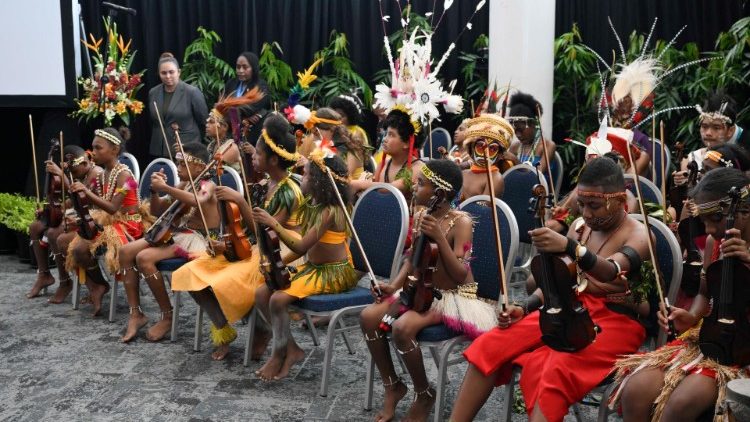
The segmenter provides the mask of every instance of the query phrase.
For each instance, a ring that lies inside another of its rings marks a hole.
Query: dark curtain
[[[345,33],[349,41],[349,51],[357,71],[368,81],[373,73],[387,66],[383,52],[383,31],[378,9],[381,3],[375,0],[115,0],[114,2],[137,10],[137,16],[120,14],[116,20],[124,37],[131,37],[137,53],[133,69],[148,69],[140,96],[145,101],[148,90],[158,83],[156,64],[161,53],[169,50],[181,61],[185,47],[196,37],[196,27],[201,26],[216,31],[224,41],[216,49],[217,55],[232,64],[240,52],[247,50],[258,52],[264,42],[278,41],[284,52],[283,59],[290,64],[295,73],[311,63],[314,52],[327,45],[332,29]],[[702,49],[712,48],[716,36],[749,11],[742,0],[557,0],[556,34],[569,31],[573,22],[578,22],[586,42],[605,56],[616,44],[608,29],[605,17],[610,16],[623,38],[633,30],[648,31],[654,16],[659,16],[655,37],[669,38],[684,24],[689,25],[680,42],[697,41]],[[48,134],[56,131],[51,122],[59,122],[60,116],[71,110],[13,109],[5,112],[6,127],[5,136],[11,155],[22,158],[0,167],[1,191],[32,191],[27,114],[33,113],[37,122],[37,160],[46,155],[47,134],[43,137],[39,129],[45,120]],[[433,40],[433,52],[437,60],[455,38],[473,11],[479,0],[461,0],[454,2],[449,14],[444,18]],[[445,81],[462,80],[457,52],[472,51],[472,44],[479,34],[489,32],[489,2],[473,21],[473,30],[465,32],[441,72]],[[132,138],[127,148],[140,159],[142,167],[146,165],[149,131],[147,113],[131,124]],[[100,37],[103,31],[101,19],[106,12],[99,0],[81,0],[86,31]],[[95,124],[77,126],[71,122],[65,128],[66,142],[89,146]],[[385,28],[389,34],[400,28],[397,0],[382,0],[383,13],[391,17]],[[422,14],[435,8],[436,20],[442,10],[443,1],[411,0],[413,9]],[[444,119],[450,131],[453,120]]]

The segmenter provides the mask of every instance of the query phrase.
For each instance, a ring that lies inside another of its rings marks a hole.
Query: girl
[[[225,243],[212,241],[214,249],[217,253],[215,257],[205,255],[183,266],[173,273],[172,288],[176,291],[188,291],[208,315],[212,322],[210,334],[216,350],[212,354],[213,360],[222,360],[227,356],[231,342],[235,340],[237,335],[231,324],[249,313],[255,303],[255,290],[264,284],[264,277],[261,269],[262,253],[254,246],[251,258],[235,262],[228,262],[222,254]],[[297,140],[289,133],[290,128],[285,119],[277,114],[271,114],[264,122],[265,129],[257,143],[253,157],[254,170],[267,174],[265,200],[261,206],[272,216],[273,220],[294,234],[298,231],[297,211],[302,199],[301,190],[292,179],[288,169],[297,161],[295,150]],[[228,187],[218,187],[215,192],[218,199],[237,203],[246,222],[252,221],[252,209],[240,193]],[[260,359],[270,339],[269,328],[261,324],[257,329],[252,352],[253,359]],[[295,258],[281,251],[286,263]]]
[[[302,183],[302,191],[306,196],[300,208],[300,222],[302,238],[298,237],[296,232],[285,227],[265,210],[256,207],[252,210],[255,221],[271,228],[277,232],[281,240],[297,255],[306,255],[306,262],[298,267],[289,287],[284,290],[271,291],[267,285],[260,286],[256,291],[255,297],[262,316],[271,323],[274,345],[272,356],[256,373],[261,379],[268,381],[281,379],[287,376],[291,367],[304,357],[304,353],[291,336],[287,306],[296,301],[311,295],[343,292],[353,288],[359,278],[353,267],[348,247],[349,231],[346,224],[344,213],[339,204],[334,189],[338,189],[347,207],[349,202],[346,167],[341,158],[331,153],[315,150],[305,165]],[[332,186],[328,174],[329,170],[336,181],[336,187]]]
[[[103,295],[109,290],[109,286],[100,271],[96,256],[102,249],[106,250],[105,259],[107,270],[114,274],[119,270],[118,253],[121,246],[141,237],[144,229],[144,219],[139,209],[138,184],[127,166],[118,162],[118,157],[124,150],[126,139],[114,128],[97,129],[92,144],[94,162],[105,169],[93,186],[87,186],[77,180],[70,187],[71,193],[83,192],[97,209],[91,212],[92,217],[103,229],[94,240],[87,240],[77,235],[69,246],[66,267],[69,272],[78,269],[79,275],[86,275],[80,279],[89,289],[94,308],[93,315],[97,316],[101,309]]]
[[[487,171],[491,172],[496,197],[501,198],[504,191],[503,177],[496,163],[502,160],[508,148],[514,130],[505,119],[495,114],[484,114],[469,121],[467,129],[463,134],[464,138],[464,145],[471,155],[473,162],[469,169],[463,171],[463,186],[461,190],[461,201],[476,195],[490,195],[490,187],[487,182]],[[485,149],[491,161],[488,163],[485,156]]]

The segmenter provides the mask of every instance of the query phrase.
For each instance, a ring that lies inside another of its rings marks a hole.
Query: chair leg
[[[447,372],[448,362],[450,355],[451,347],[445,347],[436,363],[438,371],[438,376],[436,388],[436,400],[434,408],[434,422],[441,422],[445,398],[445,387],[448,381]]]
[[[519,367],[515,367],[512,374],[509,382],[504,388],[503,396],[505,404],[505,408],[502,417],[502,421],[506,422],[510,422],[512,413],[514,398],[514,392],[516,383],[516,379],[520,373]]]
[[[323,364],[323,370],[320,391],[320,395],[324,397],[327,396],[328,387],[331,369],[331,363],[336,333],[335,333],[337,324],[341,323],[344,313],[339,311],[331,315],[331,319],[328,326],[328,331],[326,341],[326,345]],[[349,348],[349,346],[348,341],[344,335],[344,340]],[[351,354],[351,347],[349,349]]]
[[[375,365],[371,355],[368,353],[367,363],[366,380],[365,386],[364,409],[368,411],[372,409],[373,394],[374,386],[374,379]]]
[[[320,344],[318,336],[316,327],[313,323],[311,316],[308,314],[303,312],[305,319],[310,331],[313,341],[315,347],[319,346]],[[329,328],[330,326],[330,321],[329,323]]]
[[[243,366],[248,367],[251,356],[252,342],[253,342],[258,315],[257,316],[258,310],[254,307],[251,311],[247,331],[247,337],[245,342],[245,346],[243,362]]]
[[[202,335],[203,317],[203,313],[202,309],[199,305],[197,308],[195,328],[193,350],[196,352],[201,352]]]
[[[113,278],[112,283],[112,287],[110,293],[110,302],[109,317],[108,319],[110,323],[114,322],[114,319],[116,311],[117,292],[118,284],[117,280]]]
[[[341,334],[344,342],[347,348],[349,354],[351,355],[355,354],[355,352],[351,345],[347,335],[345,331],[342,331]],[[342,330],[346,328],[346,326],[343,320],[343,315],[342,318],[337,321],[339,325]]]
[[[602,396],[602,399],[600,403],[598,413],[597,422],[605,422],[608,420],[609,416],[612,411],[608,405],[608,398],[612,396],[616,387],[617,387],[617,383],[611,383],[605,390]]]
[[[72,302],[72,306],[73,310],[78,310],[80,305],[80,298],[81,286],[77,273],[71,277],[73,283],[72,296],[71,300]]]
[[[170,338],[171,342],[176,342],[178,333],[177,331],[181,301],[181,291],[174,291],[174,302],[172,319],[171,336]]]

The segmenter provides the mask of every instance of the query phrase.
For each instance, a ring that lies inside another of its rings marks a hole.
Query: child
[[[348,207],[347,171],[345,163],[336,155],[315,150],[305,165],[301,191],[307,196],[300,208],[300,223],[303,238],[298,237],[296,232],[285,227],[265,210],[256,207],[252,210],[255,221],[271,228],[277,232],[281,240],[297,255],[307,254],[305,263],[298,267],[289,287],[283,290],[271,291],[267,285],[260,286],[256,291],[256,301],[262,316],[271,324],[274,342],[272,357],[255,373],[262,379],[267,381],[281,379],[287,376],[291,367],[304,357],[304,353],[291,336],[287,306],[296,301],[311,295],[344,292],[355,286],[358,278],[352,264],[348,246],[349,232],[343,211],[333,190],[337,188]],[[332,186],[327,171],[330,171],[336,181],[336,187]]]
[[[412,195],[412,187],[416,180],[415,171],[421,167],[422,162],[417,159],[424,138],[421,133],[423,128],[417,121],[412,119],[409,113],[401,108],[393,108],[385,119],[386,134],[382,144],[384,153],[373,180],[352,180],[350,186],[353,192],[363,191],[371,186],[376,182],[390,183],[400,190],[408,202]],[[386,155],[390,156],[386,161]]]
[[[92,205],[98,208],[91,213],[92,217],[103,229],[94,240],[86,240],[78,235],[69,245],[66,266],[67,271],[79,270],[79,279],[89,287],[93,309],[93,315],[98,316],[101,309],[103,296],[110,288],[100,271],[96,256],[100,248],[106,249],[105,260],[108,271],[115,273],[119,270],[118,253],[121,246],[141,237],[144,229],[144,219],[139,209],[138,184],[128,167],[117,160],[124,149],[125,140],[119,131],[113,128],[97,129],[92,144],[94,162],[105,169],[94,186],[89,187],[78,181],[73,183],[70,189],[71,193],[82,192],[87,196]]]
[[[452,209],[450,203],[462,185],[461,169],[453,161],[440,159],[428,161],[422,168],[418,178],[415,196],[418,205],[427,205],[440,190],[445,195],[431,215],[423,211],[416,215],[412,237],[425,236],[439,245],[439,259],[431,279],[442,294],[442,300],[435,299],[428,311],[421,313],[406,309],[393,323],[393,340],[406,365],[414,384],[415,398],[406,418],[410,420],[425,420],[434,404],[434,389],[430,386],[426,377],[421,351],[415,337],[422,329],[435,324],[444,323],[454,330],[474,338],[497,325],[495,307],[476,298],[477,285],[473,279],[468,263],[471,257],[472,220],[466,213]],[[367,345],[384,383],[385,393],[383,408],[376,417],[376,421],[389,421],[393,419],[397,404],[406,395],[407,387],[395,372],[386,336],[379,327],[386,314],[393,315],[395,306],[400,308],[397,292],[408,285],[408,277],[413,270],[411,260],[407,259],[396,278],[389,284],[378,283],[384,297],[376,297],[376,303],[367,307],[362,313],[360,323]]]
[[[45,232],[41,222],[37,220],[30,227],[30,236],[32,240],[32,245],[39,267],[37,281],[27,296],[29,298],[36,297],[40,290],[54,284],[54,278],[49,271],[48,262],[48,253],[50,249],[57,266],[60,284],[53,297],[48,300],[49,303],[60,304],[72,290],[72,284],[70,276],[65,269],[65,254],[61,252],[67,250],[67,245],[74,234],[74,224],[65,222],[57,227],[48,227]],[[103,171],[91,161],[89,156],[81,147],[74,145],[64,146],[63,155],[69,169],[74,180],[79,180],[90,186]],[[70,187],[72,182],[64,173],[61,167],[52,161],[46,161],[46,168],[48,172],[61,178],[65,186],[64,190]],[[64,234],[66,230],[70,232],[69,239],[63,242],[63,248],[58,247],[58,241]],[[70,207],[69,203],[64,205],[63,210]]]
[[[190,210],[172,224],[173,239],[162,245],[151,244],[145,239],[139,239],[122,246],[119,253],[120,276],[124,284],[130,311],[130,315],[125,334],[120,341],[128,342],[135,338],[139,329],[149,321],[140,307],[139,281],[142,276],[148,284],[161,310],[161,319],[149,329],[146,336],[149,341],[161,340],[171,328],[172,318],[172,306],[161,275],[155,266],[159,261],[180,256],[187,257],[204,251],[207,245],[200,212],[196,208],[196,195],[186,189],[190,180],[189,175],[194,178],[204,170],[209,160],[208,151],[204,145],[197,143],[188,143],[183,145],[184,151],[177,152],[175,156],[179,178],[182,182],[176,187],[169,186],[163,173],[152,173],[151,180],[150,210],[153,215],[161,215],[173,201],[179,201]],[[197,196],[203,210],[209,229],[216,229],[219,224],[219,217],[213,182],[194,180],[198,187]],[[169,195],[161,198],[161,192]]]
[[[215,360],[224,360],[229,352],[229,347],[238,334],[231,324],[249,313],[255,303],[255,290],[265,282],[260,262],[267,260],[257,247],[253,247],[251,258],[229,263],[222,254],[224,242],[211,241],[217,256],[204,255],[173,272],[172,287],[174,291],[188,291],[211,319],[211,337],[215,347],[211,357]],[[281,115],[271,113],[264,122],[264,130],[254,149],[253,160],[253,170],[267,174],[267,190],[262,207],[268,211],[279,224],[293,231],[298,231],[297,212],[302,196],[300,189],[292,179],[288,170],[297,160],[295,150],[297,141],[289,132],[291,127]],[[240,193],[228,187],[218,187],[215,192],[219,200],[235,202],[239,207],[246,223],[252,222],[252,209]],[[253,346],[252,359],[260,359],[270,339],[270,332],[259,317]]]
[[[461,201],[476,195],[490,195],[490,187],[487,182],[487,172],[490,171],[494,185],[494,192],[496,197],[501,198],[504,191],[504,184],[503,177],[497,165],[502,159],[507,150],[513,135],[513,129],[505,119],[495,114],[483,114],[478,117],[470,120],[467,128],[463,135],[463,144],[470,153],[473,162],[469,169],[463,171],[463,185],[461,191]],[[485,149],[490,160],[489,164],[485,156]]]
[[[663,308],[658,311],[659,323],[664,330],[668,331],[668,320],[673,321],[676,330],[682,334],[678,339],[652,352],[624,357],[616,363],[617,375],[620,386],[613,396],[613,406],[619,400],[622,406],[624,421],[692,421],[708,417],[716,421],[733,420],[730,409],[725,404],[727,382],[733,379],[747,376],[747,367],[741,368],[736,365],[723,365],[703,355],[699,346],[699,336],[702,318],[710,314],[712,306],[718,306],[719,297],[711,298],[707,290],[706,279],[704,275],[701,279],[700,289],[690,310],[673,307],[667,318]],[[748,233],[750,209],[748,205],[748,186],[750,179],[737,169],[729,168],[718,168],[707,173],[691,194],[697,212],[704,224],[708,235],[703,269],[722,258],[737,258],[737,267],[750,265],[750,237]],[[726,227],[729,198],[727,194],[733,186],[740,189],[741,199],[736,211],[734,227]],[[747,297],[735,291],[735,297]]]

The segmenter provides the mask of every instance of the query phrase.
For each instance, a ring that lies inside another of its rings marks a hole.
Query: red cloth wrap
[[[622,314],[609,310],[605,305],[604,299],[583,293],[579,298],[587,308],[593,320],[602,329],[595,341],[583,350],[573,353],[558,352],[542,344],[539,323],[539,312],[534,312],[506,329],[495,328],[476,339],[464,353],[465,358],[486,376],[496,376],[497,385],[508,384],[514,364],[522,367],[520,383],[529,417],[537,403],[548,421],[562,421],[572,404],[577,403],[610,374],[617,358],[621,355],[635,353],[645,339],[645,330],[641,324]]]

